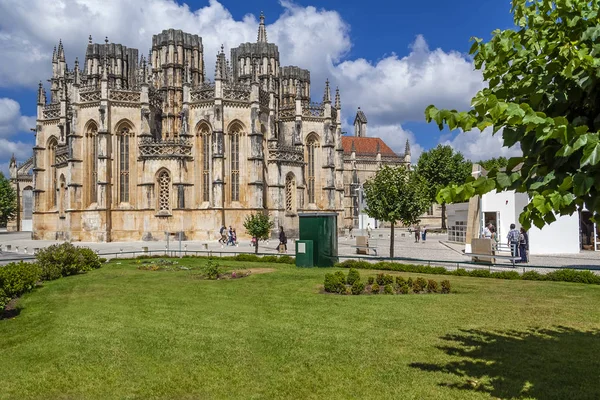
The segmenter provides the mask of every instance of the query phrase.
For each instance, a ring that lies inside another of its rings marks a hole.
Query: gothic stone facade
[[[163,239],[165,232],[183,231],[189,240],[213,239],[221,224],[236,226],[240,236],[244,236],[243,221],[252,212],[266,212],[292,236],[297,231],[299,211],[339,212],[341,227],[344,209],[343,158],[340,97],[337,91],[333,105],[328,82],[321,104],[310,102],[310,72],[294,66],[280,66],[278,46],[268,42],[262,14],[257,43],[244,43],[232,50],[228,61],[223,50],[217,55],[214,82],[207,82],[202,40],[199,36],[171,29],[153,36],[152,47],[147,59],[139,56],[138,50],[107,42],[88,43],[83,70],[76,59],[72,69],[67,66],[62,42],[53,56],[49,99],[40,82],[38,95],[36,142],[32,161],[33,181],[33,237],[39,239],[60,239],[78,241],[117,241]]]

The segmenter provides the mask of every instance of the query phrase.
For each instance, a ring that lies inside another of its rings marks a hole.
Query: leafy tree
[[[495,168],[499,169],[506,168],[508,164],[508,159],[505,157],[500,156],[502,157],[487,159],[489,160],[481,160],[476,163],[480,165],[481,165],[484,170],[489,171]]]
[[[424,177],[429,186],[429,195],[430,203],[433,203],[439,190],[451,184],[455,184],[464,183],[471,173],[472,167],[471,162],[465,160],[462,154],[453,150],[451,146],[438,145],[437,147],[425,152],[420,156],[417,167],[417,172]],[[445,202],[441,202],[442,210],[442,228],[446,228],[446,206]]]
[[[390,257],[394,257],[394,224],[399,221],[406,225],[411,225],[417,223],[420,217],[431,204],[429,197],[427,184],[423,177],[413,171],[409,170],[402,166],[396,168],[384,165],[376,174],[364,184],[364,193],[366,204],[365,212],[372,218],[391,223]]]
[[[430,105],[425,112],[427,121],[435,121],[441,129],[445,124],[451,129],[459,128],[466,131],[476,128],[482,131],[490,126],[494,134],[501,131],[504,147],[520,146],[524,156],[511,158],[508,162],[506,172],[493,168],[486,177],[472,179],[460,186],[451,186],[441,191],[438,198],[445,202],[465,200],[475,194],[483,194],[493,190],[514,190],[528,193],[532,200],[520,215],[520,222],[528,229],[532,221],[538,228],[555,221],[555,212],[561,215],[571,214],[584,205],[597,216],[600,212],[600,98],[599,94],[600,45],[599,2],[586,0],[513,0],[512,7],[516,29],[494,30],[492,39],[486,43],[475,37],[471,50],[476,68],[482,70],[488,85],[472,99],[470,111],[442,110]]]
[[[270,232],[274,225],[267,214],[255,213],[257,214],[251,214],[247,216],[243,224],[246,230],[251,236],[256,238],[255,245],[255,254],[258,253],[258,244],[259,240],[265,240],[269,238]]]
[[[2,172],[0,172],[0,226],[6,226],[7,222],[16,216],[17,206],[17,198],[16,193],[14,189],[11,185],[9,180],[6,178]]]

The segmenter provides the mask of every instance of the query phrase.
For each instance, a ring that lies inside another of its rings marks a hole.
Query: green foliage
[[[398,285],[402,285],[406,282],[404,278],[401,276],[396,276],[396,284]]]
[[[427,282],[427,292],[431,293],[435,293],[438,292],[439,288],[437,281],[429,279]]]
[[[436,202],[436,196],[439,190],[451,184],[461,184],[465,182],[467,178],[471,176],[472,165],[471,162],[465,160],[462,154],[455,152],[451,146],[438,144],[438,146],[428,151],[422,153],[419,159],[417,167],[417,172],[424,177],[427,182],[429,189],[428,194],[430,203]],[[442,228],[446,228],[445,213],[445,203],[442,201]]]
[[[508,159],[505,157],[500,156],[502,157],[487,159],[489,160],[481,160],[477,162],[481,167],[487,171],[489,171],[494,168],[498,169],[502,169],[507,167],[508,163]],[[458,183],[465,183],[463,182],[455,182]]]
[[[346,287],[344,281],[342,281],[339,274],[335,273],[336,274],[326,274],[324,282],[324,291],[331,293],[339,293],[341,294],[346,292]]]
[[[410,276],[407,281],[407,286],[412,289],[413,285],[413,280]]]
[[[536,271],[526,271],[528,272],[524,272],[521,277],[524,280],[532,280],[539,281],[544,280],[546,279],[545,275],[543,275],[539,273]]]
[[[393,286],[390,284],[386,284],[384,287],[384,294],[388,294],[390,295],[394,294]]]
[[[359,280],[355,280],[352,285],[351,290],[353,295],[359,295],[364,292],[365,289],[365,285]]]
[[[369,276],[368,279],[368,284],[371,285],[373,284],[375,280],[373,276]]]
[[[375,280],[376,280],[377,284],[380,285],[380,286],[385,284],[384,281],[384,273],[378,273]]]
[[[413,283],[412,288],[415,293],[419,293],[425,290],[427,286],[427,280],[423,279],[425,278],[418,277],[417,279],[413,281]]]
[[[371,285],[371,293],[374,294],[379,294],[380,290],[380,285],[377,283],[373,283],[375,284]]]
[[[258,213],[247,215],[243,225],[249,235],[258,239],[255,242],[255,253],[259,252],[258,251],[258,244],[260,240],[265,240],[269,238],[271,230],[275,224],[269,218],[268,214]]]
[[[34,263],[27,263],[20,261],[22,262],[12,262],[0,268],[0,289],[2,289],[3,293],[10,298],[17,297],[33,289],[38,281],[40,280],[41,274],[40,267]]]
[[[334,273],[343,284],[346,284],[346,277],[343,271],[337,271]]]
[[[351,268],[348,273],[347,279],[346,280],[349,285],[353,285],[355,282],[360,280],[360,274],[358,270],[354,268]]]
[[[0,226],[6,226],[7,222],[16,216],[17,206],[17,198],[16,193],[14,189],[11,185],[9,180],[6,178],[2,172],[0,172]]]
[[[442,130],[446,124],[451,130],[458,128],[464,130],[492,128],[493,134],[502,131],[503,145],[509,148],[519,143],[523,156],[509,159],[505,172],[493,167],[485,177],[471,178],[463,185],[452,185],[438,192],[438,202],[457,202],[495,190],[511,190],[528,193],[532,200],[521,213],[519,221],[528,230],[532,222],[539,228],[556,220],[555,214],[568,215],[585,206],[596,218],[600,212],[600,101],[598,97],[600,57],[598,18],[600,6],[597,1],[579,0],[554,1],[538,0],[514,0],[512,12],[517,29],[495,30],[489,43],[475,38],[470,52],[474,55],[475,68],[482,70],[487,86],[472,99],[470,112],[440,110],[433,106],[426,108],[425,115],[427,122],[435,121]]]
[[[364,184],[364,197],[367,205],[365,211],[370,217],[383,221],[390,222],[392,226],[392,231],[390,247],[390,256],[394,258],[394,241],[393,228],[395,223],[399,221],[406,225],[412,225],[416,223],[421,215],[430,207],[427,184],[423,177],[415,172],[404,167],[392,167],[384,165],[375,175]]]
[[[441,293],[446,294],[450,293],[451,291],[451,285],[449,280],[445,280],[441,281]]]
[[[499,272],[495,272],[490,275],[491,278],[501,279],[516,280],[522,279],[520,274],[518,272],[514,271],[503,271]]]
[[[1,287],[0,290],[0,312],[1,314],[4,310],[7,304],[9,303],[10,299],[5,293]]]
[[[221,269],[219,265],[216,261],[210,260],[203,266],[203,273],[207,280],[217,280],[221,274]]]
[[[37,264],[41,267],[41,280],[52,280],[60,278],[62,276],[68,276],[98,268],[101,266],[100,260],[97,254],[89,249],[81,247],[76,247],[69,243],[65,243],[53,245],[40,250],[36,255]]]
[[[403,282],[399,287],[399,293],[404,294],[408,294],[410,289],[409,288],[409,284],[408,286],[407,282]]]

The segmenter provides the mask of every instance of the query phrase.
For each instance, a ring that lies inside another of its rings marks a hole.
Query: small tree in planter
[[[274,223],[270,220],[268,215],[264,214],[256,213],[258,214],[252,214],[246,217],[243,225],[246,230],[252,237],[256,238],[255,243],[255,254],[259,253],[258,252],[258,244],[259,240],[265,240],[269,238],[270,232],[274,225]]]

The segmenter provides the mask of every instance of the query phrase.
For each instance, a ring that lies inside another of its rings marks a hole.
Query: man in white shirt
[[[487,239],[491,239],[492,235],[492,225],[491,223],[486,226],[485,227],[483,231],[483,238]]]

